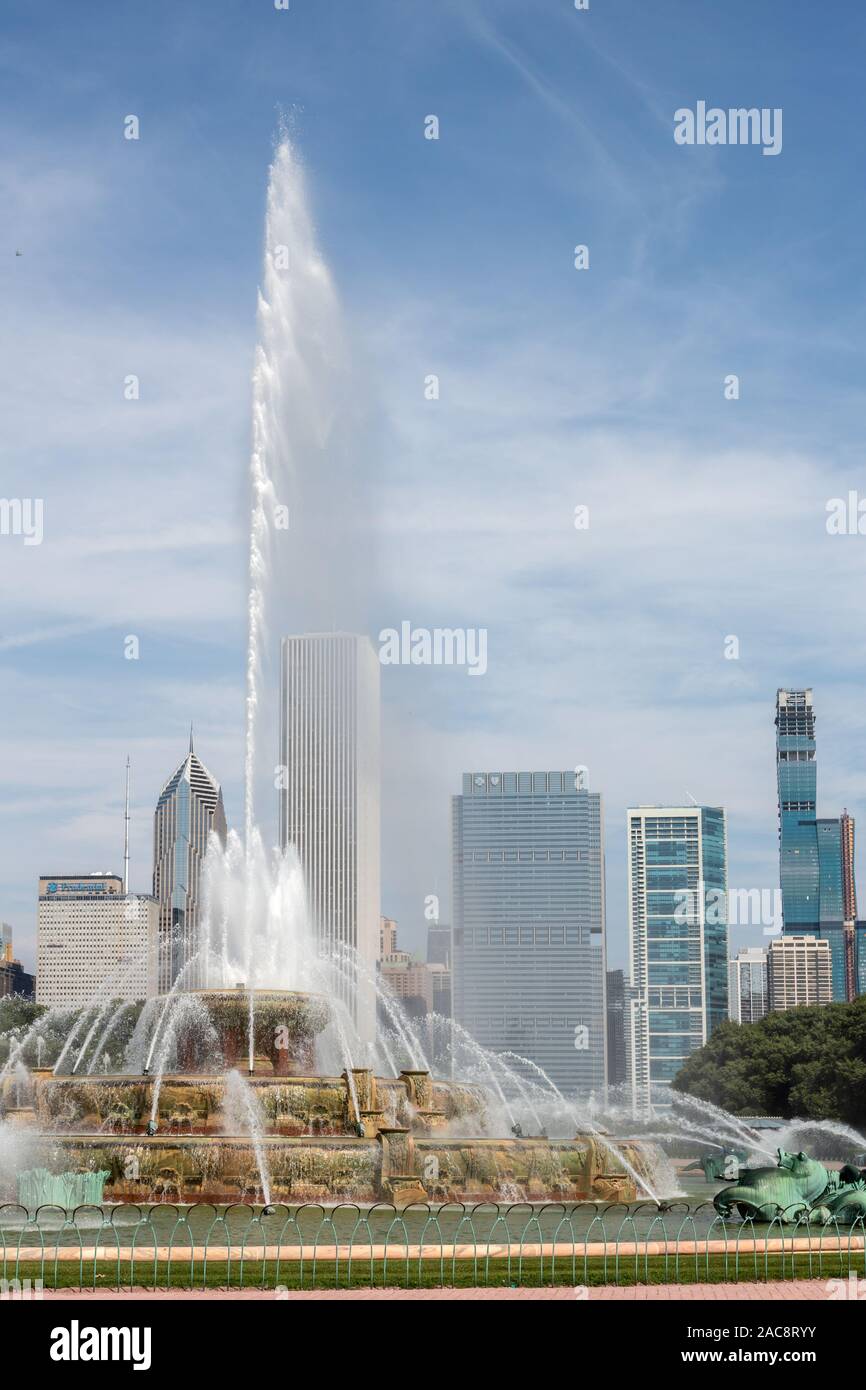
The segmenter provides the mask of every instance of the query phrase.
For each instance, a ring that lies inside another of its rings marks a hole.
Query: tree
[[[77,1059],[79,1049],[89,1040],[87,1055],[80,1065],[98,1071],[105,1069],[105,1058],[107,1054],[109,1071],[118,1069],[123,1065],[125,1052],[143,1006],[142,1002],[127,1003],[114,999],[99,1005],[63,1010],[51,1010],[17,996],[0,998],[0,1066],[10,1058],[19,1059],[28,1067],[53,1066],[70,1037],[74,1037],[74,1044],[67,1054],[70,1065]]]
[[[715,1031],[705,1046],[691,1055],[672,1082],[674,1089],[705,1099],[735,1114],[775,1114],[787,1118],[831,1119],[859,1127],[866,1123],[866,995],[851,1003],[801,1008],[770,1014],[758,1023],[747,1025],[725,1023]]]

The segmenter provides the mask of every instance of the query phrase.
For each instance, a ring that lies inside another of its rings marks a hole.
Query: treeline
[[[141,1002],[128,1004],[113,1000],[85,1009],[51,1010],[17,996],[0,997],[0,1065],[19,1058],[28,1067],[53,1066],[72,1032],[76,1029],[75,1040],[67,1055],[70,1068],[74,1065],[85,1042],[89,1039],[89,1055],[81,1059],[81,1068],[116,1070],[122,1066],[126,1049],[143,1006]],[[99,1043],[101,1056],[95,1055]]]
[[[716,1030],[706,1045],[690,1057],[673,1081],[674,1088],[716,1104],[733,1113],[837,1120],[861,1128],[866,1122],[866,995],[852,1003],[798,1008],[769,1015],[758,1023],[747,1025],[726,1023]]]

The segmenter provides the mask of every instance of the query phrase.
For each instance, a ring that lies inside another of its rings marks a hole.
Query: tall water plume
[[[369,460],[363,458],[365,396],[347,348],[340,304],[328,266],[318,248],[302,164],[286,132],[281,130],[269,173],[261,286],[258,294],[257,343],[252,381],[251,501],[246,692],[244,844],[248,847],[260,814],[255,795],[258,761],[262,759],[263,729],[270,749],[276,721],[262,694],[276,687],[276,644],[284,633],[332,629],[361,630],[370,545],[358,541],[365,528]]]

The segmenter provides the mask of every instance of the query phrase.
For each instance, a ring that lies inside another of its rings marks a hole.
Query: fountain
[[[310,926],[301,867],[294,853],[268,853],[255,822],[254,794],[268,605],[288,588],[273,571],[275,503],[292,493],[300,460],[315,479],[325,444],[335,439],[337,407],[351,397],[341,382],[345,354],[335,290],[316,244],[297,155],[283,135],[270,170],[253,398],[243,835],[211,842],[205,859],[197,943],[168,994],[143,1005],[118,1069],[102,1060],[120,1025],[132,1026],[132,1007],[112,996],[120,981],[106,980],[90,1004],[67,1024],[52,1067],[45,1066],[38,1023],[19,1041],[0,1075],[0,1115],[5,1130],[25,1134],[29,1169],[26,1193],[63,1192],[103,1189],[105,1202],[192,1201],[448,1202],[499,1198],[624,1201],[656,1196],[652,1176],[655,1150],[641,1140],[620,1142],[575,1109],[540,1070],[520,1057],[497,1058],[447,1021],[444,1027],[464,1065],[446,1068],[454,1080],[435,1079],[416,1028],[349,950],[326,952]],[[351,999],[359,984],[378,997],[387,1022],[375,1044],[357,1027]],[[36,1058],[29,1073],[22,1060],[35,1041]]]
[[[323,996],[276,990],[253,991],[253,1072],[236,1067],[246,1056],[249,995],[245,988],[190,991],[197,1006],[191,1013],[179,992],[170,1008],[181,1017],[168,1055],[178,1069],[139,1075],[34,1069],[28,1077],[28,1106],[12,1106],[12,1088],[21,1084],[11,1073],[0,1086],[8,1120],[26,1121],[27,1136],[62,1174],[99,1174],[106,1202],[164,1200],[358,1201],[429,1202],[493,1200],[519,1190],[527,1200],[636,1200],[641,1175],[650,1180],[653,1149],[638,1141],[619,1146],[594,1134],[558,1139],[536,1136],[491,1138],[486,1095],[478,1085],[434,1079],[428,1070],[408,1066],[395,1077],[381,1077],[368,1067],[354,1067],[334,1076],[315,1073],[316,1039],[329,1027],[332,1005]],[[468,1120],[475,1136],[462,1134]],[[51,1187],[46,1173],[40,1191]],[[54,1191],[65,1190],[59,1177]]]

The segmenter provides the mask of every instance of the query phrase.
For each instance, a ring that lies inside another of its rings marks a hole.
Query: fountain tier
[[[434,1079],[424,1068],[405,1069],[397,1077],[379,1077],[369,1068],[350,1068],[337,1077],[316,1075],[315,1040],[330,1020],[329,1005],[319,996],[288,991],[224,989],[175,996],[156,1035],[167,1040],[150,1048],[156,1064],[151,1074],[62,1074],[36,1069],[25,1083],[11,1077],[0,1088],[0,1105],[7,1123],[20,1126],[31,1164],[62,1172],[107,1172],[106,1201],[228,1199],[263,1197],[265,1173],[273,1200],[440,1201],[502,1199],[634,1200],[638,1195],[635,1176],[650,1176],[654,1152],[639,1144],[614,1145],[594,1134],[552,1141],[544,1137],[491,1138],[486,1095],[478,1085]],[[251,1050],[255,1061],[252,1074],[244,1078]]]
[[[312,1201],[392,1202],[399,1207],[414,1203],[501,1201],[634,1201],[635,1183],[609,1147],[589,1135],[572,1140],[448,1138],[395,1126],[382,1128],[374,1139],[345,1136],[262,1137],[255,1147],[248,1137],[184,1135],[135,1136],[68,1134],[39,1137],[44,1152],[29,1159],[39,1167],[47,1160],[61,1172],[106,1172],[105,1202],[263,1201],[262,1155],[268,1171],[270,1200],[293,1204]],[[649,1150],[629,1144],[624,1155],[638,1171],[647,1172],[651,1161]]]
[[[231,1069],[246,1061],[252,1049],[255,1070],[271,1068],[276,1076],[309,1075],[315,1071],[315,1038],[326,1026],[330,1018],[330,1009],[324,996],[294,991],[238,988],[230,989],[206,989],[189,991],[183,997],[200,1002],[211,1025],[226,1069]],[[179,1071],[193,1073],[211,1070],[214,1062],[211,1038],[192,1020],[187,1026],[178,1028],[177,1046]]]

